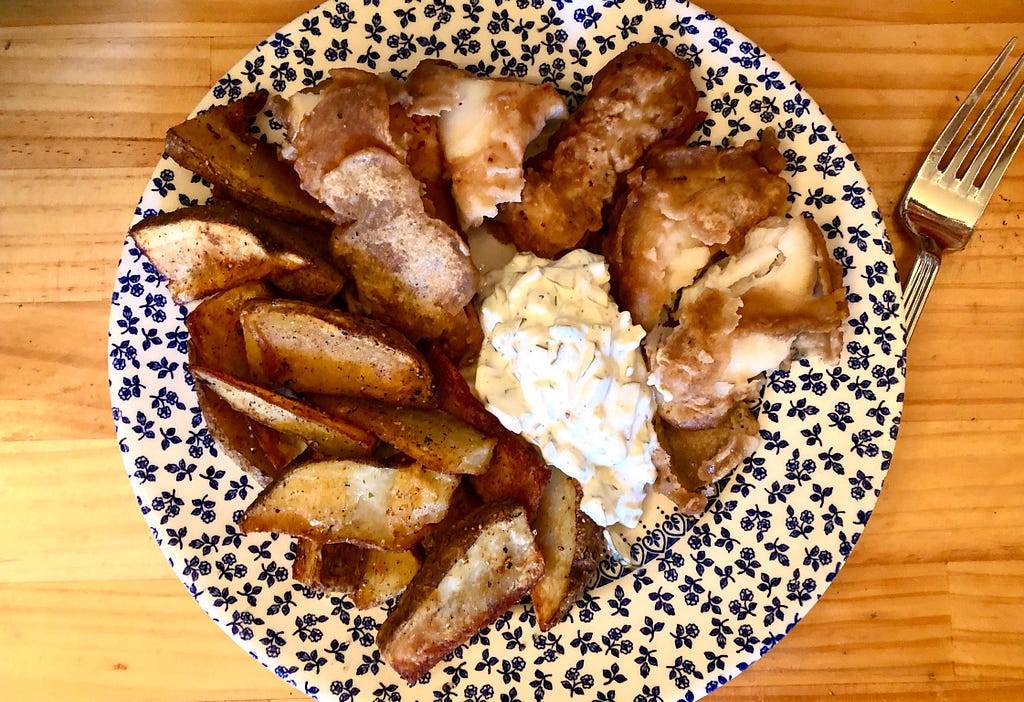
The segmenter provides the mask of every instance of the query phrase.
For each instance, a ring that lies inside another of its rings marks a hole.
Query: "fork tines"
[[[1008,126],[1024,99],[1024,81],[1013,90],[1014,83],[1024,65],[1024,54],[1019,58],[1004,76],[999,86],[978,113],[962,138],[957,138],[982,97],[1008,58],[1016,42],[1016,38],[1012,38],[963,102],[939,137],[928,159],[933,167],[942,171],[941,182],[950,187],[963,188],[972,195],[987,200],[991,195],[1024,138],[1024,113],[1019,118],[1007,137]],[[994,149],[1001,145],[998,153],[992,158]],[[955,144],[956,148],[952,155],[948,153]],[[992,117],[996,117],[994,124],[989,128]]]

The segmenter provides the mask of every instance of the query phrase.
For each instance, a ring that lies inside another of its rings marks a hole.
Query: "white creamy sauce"
[[[657,444],[652,422],[656,409],[639,348],[645,331],[632,323],[628,313],[620,311],[610,294],[609,273],[603,257],[575,249],[556,262],[520,253],[492,276],[493,289],[482,300],[480,316],[485,335],[476,375],[475,388],[483,401],[505,426],[534,442],[551,465],[579,481],[583,490],[582,509],[601,527],[619,523],[629,527],[636,527],[642,512],[642,503],[657,474],[650,457]]]

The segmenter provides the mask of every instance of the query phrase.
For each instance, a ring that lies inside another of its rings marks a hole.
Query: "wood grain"
[[[163,130],[186,115],[219,76],[269,33],[312,5],[309,1],[160,0],[143,3],[114,0],[8,0],[0,7],[0,393],[0,698],[14,700],[283,700],[303,697],[250,659],[199,610],[166,565],[135,505],[112,431],[106,376],[106,327],[115,267],[135,204],[162,149]],[[905,409],[895,458],[873,516],[853,554],[817,607],[772,652],[710,698],[736,702],[803,700],[979,701],[1024,699],[1024,191],[1024,157],[1018,157],[968,249],[947,259],[909,351]],[[1024,4],[1021,0],[799,1],[706,0],[705,7],[749,36],[788,69],[825,110],[853,150],[889,226],[900,272],[907,272],[914,250],[892,220],[893,208],[908,177],[952,110],[1009,35],[1024,36]]]

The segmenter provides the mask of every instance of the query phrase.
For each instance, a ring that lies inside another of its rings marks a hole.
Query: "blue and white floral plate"
[[[833,255],[842,264],[850,305],[842,364],[834,368],[800,364],[771,378],[759,407],[763,445],[726,484],[703,518],[690,522],[656,500],[630,540],[644,568],[625,574],[611,560],[602,567],[600,581],[562,624],[541,634],[528,604],[514,607],[412,688],[384,665],[373,641],[384,611],[357,612],[346,598],[312,594],[290,579],[291,540],[238,533],[236,519],[258,490],[213,442],[200,415],[187,369],[185,309],[172,303],[165,286],[130,239],[126,240],[113,294],[109,335],[109,378],[118,439],[139,505],[170,565],[208,615],[252,657],[304,692],[320,700],[596,700],[613,701],[697,699],[721,686],[771,649],[820,598],[857,542],[879,494],[897,435],[904,382],[904,347],[895,266],[879,212],[858,165],[827,118],[793,78],[751,41],[694,4],[661,0],[610,0],[594,4],[564,0],[355,0],[322,4],[280,29],[231,69],[197,107],[228,101],[259,87],[287,93],[321,81],[332,67],[347,65],[402,76],[423,57],[443,57],[476,72],[550,81],[569,93],[584,93],[596,69],[633,42],[658,41],[691,63],[707,119],[695,138],[714,145],[740,142],[774,126],[786,158],[794,214],[810,214],[826,232]],[[205,184],[165,157],[158,165],[136,211],[136,218],[206,200]]]

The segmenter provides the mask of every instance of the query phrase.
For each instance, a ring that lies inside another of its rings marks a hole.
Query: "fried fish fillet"
[[[331,242],[331,252],[351,275],[360,304],[375,317],[396,327],[413,339],[437,339],[466,323],[466,309],[477,289],[479,276],[471,261],[468,247],[459,234],[442,221],[427,214],[420,196],[420,186],[408,168],[387,151],[370,147],[351,154],[323,178],[328,204],[336,211],[352,218],[352,225],[336,227]]]
[[[645,150],[658,139],[671,132],[688,133],[703,117],[696,111],[697,91],[691,79],[689,65],[664,48],[655,44],[641,44],[628,49],[614,58],[595,75],[591,89],[578,108],[556,133],[545,151],[528,163],[521,203],[502,206],[500,217],[506,225],[508,235],[520,250],[527,250],[549,258],[577,245],[587,234],[600,231],[603,225],[602,212],[612,198],[621,175],[632,169]]]
[[[527,147],[541,132],[549,120],[564,118],[567,112],[565,102],[551,84],[537,85],[515,80],[478,77],[442,61],[424,60],[410,73],[406,86],[411,99],[408,110],[414,115],[438,115],[439,133],[447,165],[451,173],[453,194],[458,210],[461,225],[465,228],[480,225],[484,219],[495,216],[501,203],[519,201],[524,184],[523,161]]]
[[[742,250],[713,264],[695,283],[681,293],[679,304],[666,323],[657,326],[646,339],[651,382],[656,388],[660,416],[678,427],[697,430],[717,426],[735,404],[753,398],[760,389],[764,372],[785,367],[797,356],[816,357],[827,363],[837,363],[841,349],[841,324],[849,312],[839,266],[829,255],[821,231],[809,218],[769,218],[747,234]]]
[[[744,235],[757,223],[773,215],[784,215],[790,190],[779,174],[786,164],[773,133],[767,130],[761,140],[750,140],[740,147],[724,149],[706,146],[690,146],[680,139],[665,139],[653,146],[636,169],[627,176],[627,190],[620,196],[603,246],[619,305],[630,312],[634,322],[650,331],[662,318],[665,308],[673,306],[678,290],[690,285],[709,263],[722,252],[735,253],[742,245]]]
[[[275,100],[273,108],[284,120],[287,130],[287,142],[283,150],[284,155],[292,161],[303,189],[328,206],[330,193],[324,190],[323,178],[349,155],[359,150],[372,147],[385,150],[404,162],[406,152],[393,140],[390,129],[390,99],[385,81],[374,74],[357,69],[345,68],[332,70],[329,79],[311,89],[294,94],[287,101]],[[333,208],[337,224],[345,224],[347,215]]]
[[[387,83],[381,77],[356,69],[332,70],[330,80],[316,90],[299,93],[275,108],[287,121],[288,137],[287,156],[292,159],[303,187],[330,208],[338,225],[331,239],[331,253],[342,268],[351,274],[360,308],[415,339],[440,337],[465,322],[465,309],[477,289],[478,277],[467,246],[457,231],[429,213],[423,197],[424,186],[407,163],[408,152],[399,142],[420,143],[416,138],[396,139],[392,131],[392,105]],[[416,161],[426,172],[430,166]]]
[[[654,422],[660,443],[652,458],[658,470],[658,476],[654,490],[669,497],[685,515],[696,517],[703,513],[708,503],[707,489],[730,474],[756,449],[760,442],[759,425],[746,403],[736,403],[718,425],[705,429],[681,429],[659,418]]]

